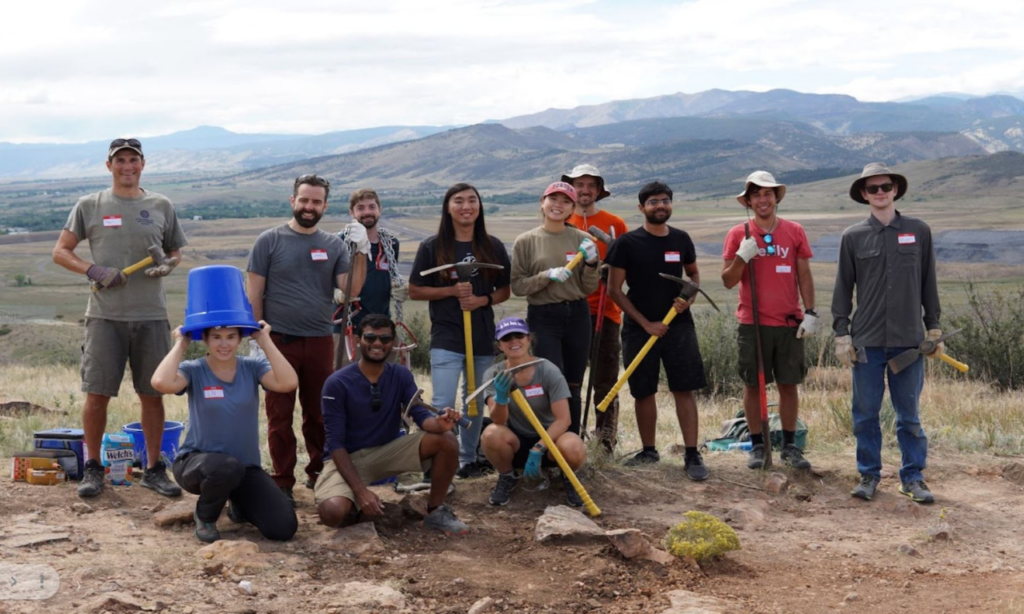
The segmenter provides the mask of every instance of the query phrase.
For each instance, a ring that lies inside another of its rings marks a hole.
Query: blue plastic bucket
[[[184,322],[182,334],[191,333],[193,340],[201,340],[203,329],[215,327],[240,327],[243,336],[254,330],[259,330],[259,326],[254,318],[251,305],[246,295],[242,271],[235,267],[224,265],[213,265],[192,269],[189,273],[187,283],[187,296]]]
[[[165,421],[163,435],[161,443],[161,459],[168,468],[176,457],[180,443],[181,435],[184,429],[184,424],[176,421]],[[148,458],[144,433],[140,421],[123,425],[122,432],[132,434],[136,460],[143,469],[148,468]]]

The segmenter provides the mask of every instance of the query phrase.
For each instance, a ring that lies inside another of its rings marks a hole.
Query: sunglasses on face
[[[307,184],[327,188],[329,188],[330,184],[328,180],[315,174],[304,174],[298,177],[297,177],[294,183],[294,187],[298,189],[298,185]]]
[[[391,343],[394,339],[394,335],[379,335],[372,333],[364,333],[362,336],[363,340],[372,345],[379,340],[382,344],[386,344]]]
[[[375,383],[371,385],[370,389],[371,401],[371,407],[374,412],[381,410],[382,405],[382,399],[380,390],[378,385],[379,384]]]
[[[518,332],[513,332],[507,334],[500,339],[500,341],[505,342],[512,340],[521,340],[528,336],[526,333]]]
[[[142,148],[141,142],[137,139],[133,138],[126,139],[122,138],[118,138],[113,140],[110,144],[110,148],[122,147],[127,145],[128,146],[136,148]]]
[[[865,186],[865,191],[869,194],[877,194],[879,190],[885,193],[891,192],[894,188],[894,184],[891,182],[882,184]]]

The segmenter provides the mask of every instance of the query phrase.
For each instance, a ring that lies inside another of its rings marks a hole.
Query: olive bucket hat
[[[849,194],[852,199],[862,204],[869,204],[867,200],[863,197],[862,192],[866,179],[873,176],[886,175],[890,176],[896,187],[896,192],[894,200],[898,200],[904,196],[908,187],[908,182],[905,176],[893,172],[883,163],[870,163],[864,167],[861,175],[858,179],[854,181],[850,188]]]

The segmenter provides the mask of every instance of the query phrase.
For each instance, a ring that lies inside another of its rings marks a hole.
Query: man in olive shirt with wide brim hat
[[[857,466],[862,480],[850,495],[871,501],[880,480],[882,436],[879,419],[886,379],[897,420],[896,434],[902,456],[899,492],[921,504],[935,501],[921,474],[926,465],[928,440],[920,422],[918,408],[924,375],[923,358],[896,374],[886,367],[888,360],[928,339],[940,339],[940,309],[931,229],[921,220],[900,214],[894,203],[905,195],[908,180],[881,163],[868,164],[849,190],[851,198],[870,207],[869,219],[847,228],[842,235],[832,307],[836,355],[840,362],[853,370],[852,412],[857,448]],[[944,350],[941,341],[930,356],[936,356]],[[854,290],[858,307],[851,317]]]

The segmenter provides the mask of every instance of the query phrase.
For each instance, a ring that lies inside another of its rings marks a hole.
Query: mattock
[[[408,415],[411,408],[418,405],[424,407],[437,416],[441,416],[444,412],[427,403],[422,400],[422,395],[425,389],[419,388],[408,403],[404,405],[402,412],[403,419],[408,427]],[[459,419],[458,424],[465,428],[469,428],[472,423],[464,416]]]
[[[467,415],[471,417],[476,417],[478,413],[475,401],[469,401],[476,395],[472,394],[476,391],[475,381],[472,334],[471,312],[463,310],[464,337],[466,353],[466,383],[469,396],[466,403],[468,407]],[[460,282],[470,283],[472,275],[479,269],[484,268],[504,270],[504,265],[480,262],[462,262],[460,263],[447,264],[421,271],[419,275],[423,276],[450,269],[455,269]]]

